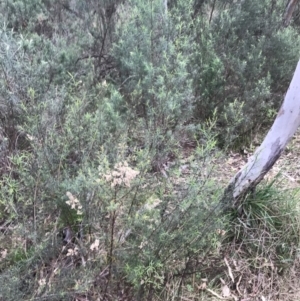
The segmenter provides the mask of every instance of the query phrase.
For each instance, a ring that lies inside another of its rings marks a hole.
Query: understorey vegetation
[[[244,159],[257,145],[276,115],[288,86],[300,54],[299,13],[296,9],[289,26],[283,26],[282,17],[286,4],[283,0],[222,1],[164,0],[7,0],[0,3],[0,285],[0,300],[218,300],[224,298],[235,300],[299,300],[299,193],[295,184],[291,189],[286,180],[295,176],[282,173],[267,180],[244,199],[239,208],[223,208],[221,201],[225,187],[240,165],[235,156]],[[287,154],[295,153],[298,146],[295,142]]]

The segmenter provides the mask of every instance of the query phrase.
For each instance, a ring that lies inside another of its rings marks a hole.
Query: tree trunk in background
[[[246,193],[252,189],[262,180],[264,176],[272,167],[277,160],[296,131],[300,123],[300,61],[299,61],[289,88],[287,92],[283,103],[272,126],[260,147],[255,152],[253,156],[249,158],[248,163],[234,176],[226,190],[223,198],[221,201],[225,206],[238,207],[241,200]]]
[[[283,18],[283,24],[286,28],[289,25],[294,11],[296,7],[296,4],[300,1],[298,0],[290,0],[287,5],[285,11]]]

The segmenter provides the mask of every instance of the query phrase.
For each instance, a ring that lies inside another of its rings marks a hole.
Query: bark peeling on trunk
[[[240,200],[247,192],[255,187],[262,180],[265,175],[272,167],[278,159],[288,143],[296,131],[300,124],[300,61],[299,61],[289,88],[286,94],[284,101],[272,126],[260,147],[255,152],[253,156],[249,158],[248,162],[232,179],[226,190],[223,198],[221,202],[225,205],[238,206]]]

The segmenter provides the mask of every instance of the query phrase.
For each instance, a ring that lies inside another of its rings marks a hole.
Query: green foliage
[[[161,1],[130,1],[120,9],[120,23],[117,28],[117,38],[114,48],[114,57],[117,63],[118,77],[114,79],[121,88],[124,103],[118,108],[123,108],[130,126],[129,130],[142,125],[144,134],[137,137],[143,144],[150,145],[154,152],[156,161],[163,161],[166,157],[178,143],[171,137],[180,131],[184,131],[184,126],[192,117],[194,102],[191,83],[188,72],[188,56],[191,51],[188,38],[182,36],[181,28],[183,24],[183,20],[178,24],[174,24],[165,13]],[[133,8],[128,16],[128,5]]]
[[[299,39],[296,29],[291,27],[287,28],[280,27],[281,17],[284,5],[283,1],[279,1],[275,4],[271,1],[245,1],[228,5],[225,9],[215,8],[214,16],[209,24],[202,21],[198,23],[196,35],[197,47],[192,62],[192,67],[196,66],[197,77],[194,77],[194,84],[197,95],[196,115],[206,119],[214,109],[218,110],[220,125],[222,129],[220,134],[223,144],[232,145],[238,144],[241,136],[249,137],[249,133],[255,133],[258,128],[266,126],[272,122],[272,118],[268,118],[268,110],[278,110],[287,89],[299,55]],[[223,128],[230,127],[230,135],[224,135]],[[228,115],[234,116],[228,121]],[[236,109],[232,110],[233,103]],[[242,116],[239,112],[242,107]]]
[[[222,189],[214,167],[215,162],[221,161],[218,146],[237,146],[248,142],[249,133],[270,122],[287,87],[299,53],[296,29],[279,27],[282,0],[272,6],[270,1],[225,1],[214,6],[213,1],[172,1],[167,8],[159,0],[23,1],[8,0],[0,3],[0,15],[3,21],[0,33],[0,214],[1,229],[0,274],[1,298],[6,300],[45,299],[49,300],[110,299],[170,300],[186,293],[192,294],[198,291],[193,278],[218,278],[224,271],[219,261],[212,273],[210,259],[222,258],[223,233],[231,233],[231,238],[245,240],[250,250],[261,250],[265,257],[268,253],[261,242],[248,239],[254,230],[280,237],[281,241],[269,240],[266,244],[283,263],[289,259],[290,244],[299,245],[297,237],[298,222],[290,207],[283,200],[287,194],[268,187],[248,197],[232,223],[236,230],[229,232],[220,213],[219,201]],[[71,229],[70,239],[62,240],[61,229]],[[295,226],[286,229],[287,224]]]
[[[101,270],[107,265],[110,271],[109,290],[113,289],[120,274],[142,294],[152,289],[161,290],[165,276],[177,273],[186,268],[180,263],[184,257],[188,261],[196,260],[199,251],[206,250],[210,240],[215,241],[214,250],[219,247],[217,236],[213,230],[211,235],[207,237],[205,219],[215,220],[217,214],[211,209],[218,199],[213,182],[209,180],[206,171],[199,170],[199,164],[207,165],[215,149],[215,142],[209,126],[202,129],[202,136],[206,138],[207,144],[198,146],[196,154],[185,163],[191,168],[190,176],[183,181],[180,165],[176,165],[167,171],[169,180],[163,180],[161,175],[151,176],[151,151],[136,149],[128,156],[126,144],[113,145],[115,136],[110,136],[111,132],[117,135],[115,126],[102,138],[100,129],[102,125],[109,130],[109,123],[104,122],[112,116],[105,113],[106,103],[109,99],[99,103],[99,111],[93,105],[90,112],[84,97],[76,97],[64,97],[66,103],[64,109],[51,114],[51,103],[36,107],[35,115],[31,114],[22,128],[27,134],[30,130],[32,155],[15,156],[12,160],[14,171],[19,180],[14,191],[18,204],[16,208],[18,216],[22,216],[23,227],[33,232],[33,239],[40,250],[44,251],[43,260],[51,260],[53,250],[49,247],[50,241],[55,239],[57,229],[70,225],[74,231],[80,222],[83,226],[83,240],[78,251],[66,255],[63,248],[58,260],[62,266],[67,265],[69,257],[76,261],[76,256],[84,256],[86,262],[83,270],[91,267],[95,259],[99,262]],[[76,270],[75,264],[70,271],[57,276],[59,287],[54,284],[46,293],[50,294],[53,290],[66,290]],[[43,221],[50,215],[57,222],[44,225]],[[38,277],[33,279],[29,271],[27,276],[36,285],[43,280]],[[215,229],[219,223],[216,219],[207,229]],[[37,263],[38,257],[34,254],[30,260]],[[33,286],[29,286],[25,292],[30,295]],[[75,150],[80,153],[80,160],[76,161],[76,155]],[[104,119],[98,119],[100,112],[104,115]],[[90,241],[86,240],[87,234],[91,237]],[[68,93],[72,94],[73,84]],[[78,120],[78,110],[82,117]],[[110,157],[113,151],[116,157]],[[39,122],[39,127],[32,126]],[[10,219],[15,220],[12,213]],[[198,182],[204,182],[199,187]],[[44,115],[45,120],[39,118]],[[67,274],[67,279],[62,278]],[[83,117],[88,115],[87,120]]]

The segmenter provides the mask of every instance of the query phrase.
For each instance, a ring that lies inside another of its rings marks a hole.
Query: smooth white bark
[[[237,199],[252,187],[254,187],[261,181],[264,176],[271,168],[280,156],[282,152],[296,131],[300,124],[300,61],[299,61],[289,88],[287,92],[283,103],[274,122],[274,123],[261,145],[255,152],[253,156],[249,158],[248,162],[234,177],[231,181],[229,187],[234,199]]]
[[[164,4],[165,14],[166,18],[168,14],[168,4],[167,0],[164,0]]]

